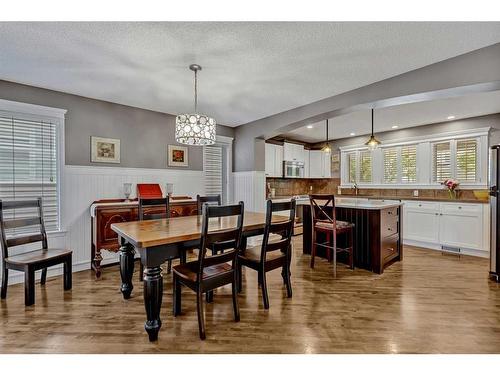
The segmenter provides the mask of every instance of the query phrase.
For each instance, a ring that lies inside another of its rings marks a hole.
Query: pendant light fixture
[[[378,147],[381,143],[380,141],[375,138],[374,133],[374,110],[372,107],[371,112],[371,135],[369,139],[365,144],[367,146],[372,150]]]
[[[331,148],[329,144],[328,129],[328,119],[326,119],[326,142],[322,149],[321,150],[326,153],[331,153]]]
[[[193,71],[195,76],[194,89],[194,113],[181,114],[176,117],[175,139],[178,143],[190,145],[201,145],[199,146],[215,144],[216,139],[216,123],[215,119],[206,115],[200,114],[197,111],[197,73],[202,70],[202,66],[195,64],[190,64],[189,69]]]

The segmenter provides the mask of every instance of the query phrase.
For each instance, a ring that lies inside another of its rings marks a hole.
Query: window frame
[[[386,188],[419,189],[427,188],[434,189],[442,187],[440,182],[433,181],[434,172],[433,157],[433,144],[447,141],[451,141],[452,179],[457,175],[456,146],[458,140],[476,140],[476,182],[460,182],[460,189],[487,188],[487,174],[488,142],[490,127],[472,129],[449,132],[428,136],[422,136],[384,142],[381,146],[372,151],[372,183],[363,183],[359,181],[359,157],[357,157],[357,186],[371,188]],[[402,176],[401,151],[403,147],[412,145],[416,146],[416,182],[402,182]],[[384,182],[384,162],[383,149],[397,147],[397,164],[398,174],[396,183]],[[346,155],[352,153],[358,153],[367,149],[365,145],[340,146],[341,161],[340,166],[341,187],[348,188],[354,184],[348,181]]]
[[[57,108],[0,99],[0,116],[7,117],[11,117],[33,121],[46,121],[55,124],[56,130],[56,144],[57,186],[57,202],[58,206],[57,219],[57,230],[46,232],[49,234],[66,232],[66,228],[63,226],[64,220],[63,215],[62,198],[64,178],[65,156],[65,131],[65,115],[68,110]]]

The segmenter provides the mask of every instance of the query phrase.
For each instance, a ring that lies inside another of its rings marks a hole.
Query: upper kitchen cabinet
[[[309,178],[310,176],[310,151],[305,149],[304,150],[303,154],[304,166],[304,178]]]
[[[304,146],[299,144],[289,143],[285,142],[283,148],[283,160],[288,161],[297,161],[304,162]]]
[[[330,160],[331,154],[318,150],[311,150],[309,153],[309,178],[331,178],[331,162]]]
[[[283,177],[283,146],[273,144],[265,143],[265,172],[267,177]]]

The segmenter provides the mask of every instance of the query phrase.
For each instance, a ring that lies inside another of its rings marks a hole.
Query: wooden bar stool
[[[333,254],[334,277],[336,277],[337,252],[341,252],[348,253],[350,269],[354,269],[354,249],[353,240],[354,224],[342,221],[336,220],[335,205],[335,199],[334,195],[318,194],[316,195],[309,195],[311,207],[312,219],[312,243],[310,267],[314,268],[316,252],[318,246],[325,248],[327,253],[327,258],[331,263]],[[337,248],[337,235],[344,234],[347,236],[347,248]],[[317,243],[317,233],[323,233],[326,237],[326,242]]]
[[[42,198],[35,199],[37,200],[13,201],[4,201],[0,200],[0,237],[2,252],[2,275],[1,298],[6,298],[8,282],[8,273],[9,269],[24,272],[25,278],[25,305],[27,306],[35,304],[35,271],[42,270],[40,285],[46,284],[47,271],[47,267],[63,264],[64,270],[64,290],[70,290],[72,287],[72,251],[67,249],[62,249],[48,248],[47,237],[43,219]],[[8,210],[27,209],[36,207],[37,213],[36,217],[31,217],[15,219],[4,219],[4,213]],[[41,249],[27,252],[17,255],[9,256],[9,248],[27,244],[41,241]],[[6,230],[16,230],[37,225],[39,228],[38,233],[34,233],[29,229],[25,229],[21,231],[22,235],[9,238],[6,237]]]

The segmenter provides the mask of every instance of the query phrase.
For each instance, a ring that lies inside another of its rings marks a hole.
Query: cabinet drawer
[[[398,224],[399,220],[398,211],[398,207],[387,209],[381,211],[381,237],[391,236],[398,233]]]
[[[441,203],[441,214],[468,215],[478,215],[482,213],[482,208],[481,204],[451,203]]]
[[[404,208],[406,209],[428,211],[439,211],[439,203],[437,202],[416,201],[415,201],[405,201],[404,204]]]
[[[387,261],[388,259],[398,255],[398,245],[399,237],[396,233],[396,235],[389,236],[382,238],[381,245],[381,258],[383,261]]]

